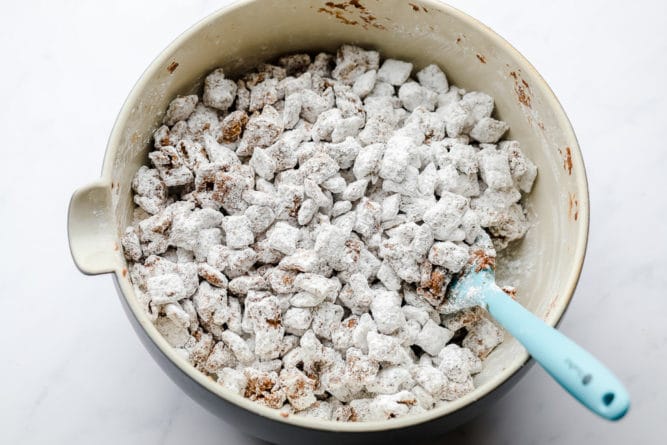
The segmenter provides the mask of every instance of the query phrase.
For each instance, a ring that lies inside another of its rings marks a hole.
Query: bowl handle
[[[111,207],[111,191],[110,184],[103,179],[76,190],[71,199],[68,212],[68,234],[70,250],[75,264],[82,273],[89,275],[95,275],[114,271],[122,262],[121,249],[113,225],[113,215]]]

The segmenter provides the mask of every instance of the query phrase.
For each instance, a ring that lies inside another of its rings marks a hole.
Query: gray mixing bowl
[[[384,56],[410,60],[418,69],[432,62],[442,66],[453,83],[465,89],[486,91],[496,99],[497,115],[512,126],[508,136],[521,142],[523,150],[539,166],[538,180],[526,203],[535,224],[517,250],[519,270],[503,271],[501,260],[499,274],[511,274],[511,280],[518,285],[520,302],[551,325],[557,324],[573,294],[585,255],[589,216],[588,193],[584,166],[575,135],[564,112],[551,90],[531,65],[504,40],[476,20],[444,4],[433,1],[366,0],[345,2],[254,0],[242,1],[212,14],[179,37],[148,67],[126,100],[109,139],[101,179],[74,192],[69,211],[69,241],[75,264],[86,274],[111,273],[122,304],[140,339],[165,372],[189,395],[225,421],[264,440],[289,444],[360,443],[412,440],[447,431],[477,413],[507,391],[524,373],[529,356],[517,341],[510,337],[486,359],[483,372],[475,377],[476,389],[462,398],[422,414],[382,422],[338,423],[295,416],[283,417],[274,411],[226,390],[198,371],[170,347],[145,315],[134,294],[118,239],[132,217],[131,180],[138,167],[146,162],[153,130],[157,127],[171,98],[200,90],[204,74],[221,65],[231,77],[285,52],[335,50],[345,42],[379,50]]]

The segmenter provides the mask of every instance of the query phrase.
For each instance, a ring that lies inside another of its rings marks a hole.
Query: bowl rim
[[[351,433],[364,433],[395,430],[426,423],[451,414],[484,398],[516,374],[531,358],[524,348],[505,369],[467,395],[443,405],[421,413],[397,418],[390,421],[342,422],[291,415],[284,417],[275,409],[269,408],[229,391],[196,369],[169,345],[146,315],[135,298],[128,298],[131,287],[128,280],[122,278],[124,265],[121,260],[113,272],[117,287],[135,318],[149,338],[174,365],[187,376],[210,392],[232,404],[262,417],[293,426],[314,430]],[[507,41],[486,25],[465,13],[445,3],[435,0],[419,0],[422,5],[442,11],[487,35],[493,44],[503,48],[527,71],[537,80],[537,86],[543,93],[548,106],[554,110],[555,117],[571,142],[571,155],[579,167],[576,179],[576,188],[580,201],[578,227],[579,240],[573,253],[574,261],[565,287],[568,292],[558,299],[558,305],[551,310],[545,321],[552,326],[557,326],[571,301],[582,271],[589,236],[590,210],[588,182],[585,167],[577,138],[564,109],[547,83],[531,63]],[[131,104],[140,99],[149,79],[167,64],[175,50],[203,28],[219,19],[223,15],[257,1],[253,0],[239,0],[207,15],[174,39],[147,67],[137,81],[120,109],[107,143],[102,170],[102,178],[111,181],[114,156],[121,141],[122,131],[131,111]]]

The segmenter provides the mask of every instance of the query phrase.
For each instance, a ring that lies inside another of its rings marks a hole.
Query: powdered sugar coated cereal
[[[155,131],[149,165],[141,166],[131,182],[136,216],[120,237],[137,298],[160,333],[181,354],[225,389],[285,414],[341,421],[383,420],[423,412],[474,391],[473,376],[482,370],[484,360],[503,339],[502,332],[479,307],[448,314],[447,295],[449,284],[478,253],[494,258],[497,252],[523,237],[531,225],[520,198],[531,190],[538,171],[516,141],[501,140],[510,125],[493,118],[494,98],[482,92],[466,92],[449,83],[445,72],[434,63],[423,68],[411,79],[412,63],[393,59],[381,61],[379,52],[344,44],[335,55],[289,54],[232,80],[219,68],[205,76],[203,94],[175,97],[165,111],[163,125]]]

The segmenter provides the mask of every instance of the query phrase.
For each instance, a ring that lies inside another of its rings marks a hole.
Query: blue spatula
[[[475,306],[482,306],[508,331],[521,343],[538,363],[564,388],[582,404],[601,417],[611,420],[618,420],[627,413],[630,403],[628,392],[616,376],[592,355],[561,333],[545,323],[511,298],[496,285],[493,267],[478,262],[461,274],[451,286],[448,298],[442,309],[448,313]]]

